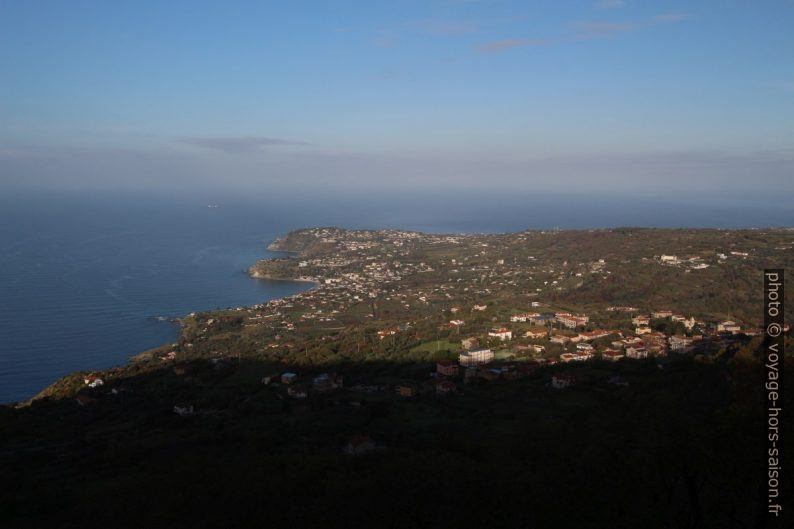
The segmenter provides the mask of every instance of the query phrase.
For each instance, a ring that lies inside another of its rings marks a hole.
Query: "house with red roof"
[[[607,349],[601,352],[602,359],[609,361],[615,362],[625,357],[625,355],[620,351],[613,349]]]
[[[560,312],[555,314],[555,319],[561,324],[567,327],[572,329],[577,327],[586,325],[589,321],[589,317],[586,315],[575,315],[565,312]]]
[[[548,333],[547,329],[543,327],[534,327],[536,328],[531,328],[525,332],[524,336],[528,338],[537,339],[541,339],[546,337]]]
[[[497,338],[503,341],[512,340],[512,331],[506,328],[502,327],[503,328],[494,328],[489,331],[488,336],[493,338]]]

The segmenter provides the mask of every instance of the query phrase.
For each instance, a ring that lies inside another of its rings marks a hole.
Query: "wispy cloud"
[[[639,25],[628,23],[623,23],[604,21],[579,21],[574,23],[575,36],[580,39],[590,39],[610,37],[616,34],[636,29]]]
[[[239,154],[257,152],[267,147],[280,146],[294,146],[307,145],[306,143],[274,138],[246,136],[247,137],[208,137],[182,138],[175,141],[197,147],[215,150],[231,154]]]
[[[690,18],[689,14],[681,12],[672,12],[654,16],[650,20],[651,23],[663,23],[676,22],[686,20]]]
[[[500,53],[511,49],[530,46],[538,46],[546,44],[546,40],[542,39],[517,39],[506,39],[494,41],[482,44],[478,48],[479,51],[483,53]]]
[[[413,23],[411,26],[424,33],[435,35],[459,35],[472,34],[479,31],[479,26],[473,23],[458,21],[444,21],[428,20]]]
[[[538,46],[565,42],[571,40],[585,40],[607,38],[623,33],[641,30],[656,25],[674,23],[690,19],[690,15],[682,12],[671,12],[653,16],[645,19],[624,21],[594,20],[583,20],[573,22],[570,26],[573,31],[573,35],[555,37],[550,39],[537,39],[516,38],[497,40],[481,44],[477,49],[482,53],[500,53],[511,49],[528,46]]]
[[[672,12],[653,16],[648,19],[624,22],[618,22],[599,20],[578,21],[573,23],[574,34],[575,38],[582,40],[612,37],[613,36],[621,33],[638,30],[661,24],[674,23],[690,19],[690,15],[682,12]]]
[[[418,34],[438,36],[452,36],[467,35],[477,33],[480,29],[478,25],[470,22],[443,20],[422,20],[418,21],[401,23],[389,28],[379,30],[375,35],[370,42],[373,46],[381,48],[392,48],[396,46],[401,38],[409,38]]]
[[[614,9],[622,7],[626,4],[624,0],[599,0],[596,4],[596,9]]]

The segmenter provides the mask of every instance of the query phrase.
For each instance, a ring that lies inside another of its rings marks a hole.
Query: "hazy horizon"
[[[399,190],[388,193],[337,190],[323,191],[302,190],[273,192],[266,190],[250,194],[197,191],[172,193],[140,192],[18,190],[0,196],[0,241],[13,241],[27,233],[32,237],[48,233],[52,224],[70,223],[72,215],[91,211],[96,222],[126,224],[129,228],[153,216],[178,222],[212,205],[225,219],[225,226],[259,230],[262,234],[318,226],[334,226],[353,229],[404,229],[437,233],[503,233],[534,229],[603,229],[624,227],[717,229],[794,228],[794,213],[787,196],[669,196],[613,194],[503,192],[485,197],[480,192],[463,190],[435,191]]]
[[[737,2],[668,2],[595,1],[557,2],[462,1],[265,5],[245,2],[137,3],[124,5],[81,2],[6,3],[0,10],[0,183],[5,192],[118,192],[168,196],[177,192],[248,200],[260,194],[377,197],[383,193],[416,193],[442,197],[447,192],[473,192],[497,202],[507,195],[655,198],[707,207],[717,194],[734,200],[767,200],[780,209],[794,190],[794,70],[791,2],[765,2],[764,8]]]

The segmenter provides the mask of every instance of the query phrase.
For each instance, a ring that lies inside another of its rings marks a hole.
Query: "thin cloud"
[[[466,35],[476,33],[481,29],[474,23],[455,21],[424,20],[415,22],[399,24],[395,27],[379,30],[370,41],[373,46],[380,48],[391,48],[395,47],[401,37],[409,37],[417,34],[421,34],[437,36],[447,36]]]
[[[577,40],[584,40],[608,38],[624,33],[635,31],[661,24],[676,23],[691,18],[689,14],[681,12],[673,12],[657,15],[646,19],[623,22],[619,22],[604,20],[587,20],[572,22],[573,36],[548,39],[522,39],[518,38],[498,40],[482,44],[477,49],[482,53],[500,53],[511,49],[528,46],[537,46],[565,42],[570,39]]]
[[[679,12],[674,12],[670,13],[662,14],[650,18],[652,23],[663,23],[676,22],[686,20],[690,18],[690,14]]]
[[[480,27],[472,23],[456,21],[420,21],[411,25],[421,32],[433,35],[461,35],[477,33]]]
[[[478,48],[481,53],[498,53],[517,48],[531,46],[537,46],[545,44],[547,42],[542,39],[504,39],[502,40],[494,41],[480,45]]]
[[[674,12],[657,15],[643,20],[629,22],[622,22],[600,21],[591,20],[587,21],[578,21],[573,24],[575,38],[582,40],[613,37],[618,34],[647,28],[655,25],[673,23],[690,19],[690,14],[680,12]]]
[[[197,147],[220,151],[230,154],[239,154],[256,152],[268,147],[279,146],[295,146],[306,145],[306,143],[274,138],[247,136],[249,137],[213,137],[183,138],[176,141],[178,142]]]
[[[590,39],[611,37],[617,34],[629,31],[638,28],[637,24],[611,22],[605,21],[579,21],[574,24],[575,36],[580,39]]]
[[[596,4],[596,8],[604,10],[609,9],[613,9],[620,8],[625,6],[625,0],[599,0]]]

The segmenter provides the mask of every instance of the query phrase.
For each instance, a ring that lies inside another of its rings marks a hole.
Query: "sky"
[[[246,194],[277,190],[311,190],[322,192],[473,189],[523,193],[638,194],[708,194],[793,196],[794,182],[794,11],[793,1],[509,1],[505,0],[337,1],[28,1],[0,0],[0,189],[91,190],[169,192],[185,188]]]

